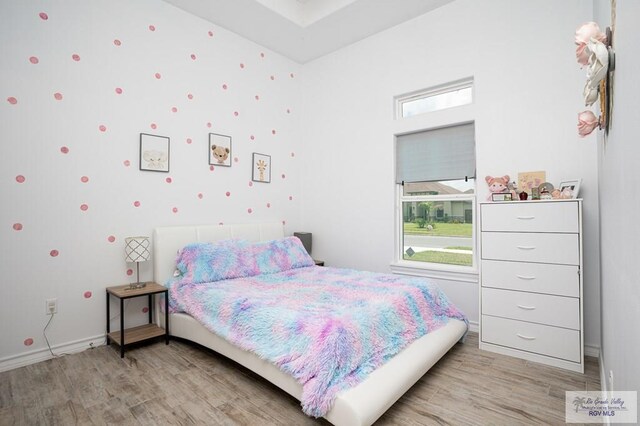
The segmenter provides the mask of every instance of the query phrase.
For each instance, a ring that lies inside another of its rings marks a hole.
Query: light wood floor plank
[[[189,342],[172,341],[168,346],[160,342],[135,346],[126,352],[124,360],[120,358],[117,346],[104,346],[6,372],[0,374],[0,426],[41,424],[82,425],[93,424],[166,425],[329,425],[325,420],[309,418],[302,413],[299,402],[275,386],[223,356]],[[592,358],[586,360],[585,375],[479,350],[477,333],[469,333],[465,343],[457,345],[378,420],[377,425],[514,425],[563,424],[565,390],[600,390],[598,361]]]

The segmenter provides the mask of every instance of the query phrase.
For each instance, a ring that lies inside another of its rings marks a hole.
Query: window
[[[474,255],[475,155],[474,123],[468,123],[397,136],[396,141],[396,180],[399,198],[398,227],[398,260],[424,266],[437,264],[441,267],[474,267]]]
[[[473,79],[467,79],[405,95],[396,98],[396,112],[397,118],[407,118],[416,115],[469,104],[473,103]]]

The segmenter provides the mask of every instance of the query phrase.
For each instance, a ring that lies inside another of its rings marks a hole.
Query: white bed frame
[[[450,320],[447,325],[420,338],[371,374],[357,386],[338,394],[331,409],[324,418],[336,426],[367,426],[373,423],[437,362],[465,334],[466,326],[461,320]],[[284,229],[282,223],[266,223],[260,224],[161,227],[155,229],[153,235],[154,281],[163,285],[173,276],[177,251],[192,242],[212,242],[231,238],[244,239],[255,242],[284,238]],[[302,386],[291,376],[283,372],[275,365],[261,359],[257,355],[234,346],[222,338],[212,333],[189,315],[181,313],[169,315],[170,335],[193,341],[226,356],[258,374],[299,400],[302,393]],[[164,328],[164,315],[157,315],[158,324]]]

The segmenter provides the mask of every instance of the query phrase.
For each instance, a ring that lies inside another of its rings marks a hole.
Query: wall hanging
[[[270,183],[271,179],[271,156],[263,154],[257,153],[253,153],[253,167],[252,180],[257,182]]]
[[[140,133],[140,161],[139,170],[162,172],[169,172],[170,154],[170,139],[169,137]]]
[[[232,156],[231,152],[232,144],[232,140],[231,136],[209,133],[209,165],[231,167],[232,163]]]

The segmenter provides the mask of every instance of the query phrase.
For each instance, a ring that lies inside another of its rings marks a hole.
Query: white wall
[[[617,16],[613,41],[616,57],[613,97],[614,101],[610,131],[605,139],[602,134],[598,137],[599,148],[601,239],[602,307],[602,350],[605,375],[612,371],[614,377],[613,390],[640,391],[640,369],[637,364],[640,357],[640,343],[638,328],[640,321],[640,271],[637,266],[639,232],[637,222],[640,209],[640,199],[636,196],[640,181],[638,170],[640,155],[638,110],[640,112],[640,85],[637,71],[640,67],[640,49],[638,45],[637,23],[640,18],[640,3],[632,0],[618,0],[617,5]],[[595,2],[596,20],[602,28],[611,24],[609,1],[599,0]]]
[[[581,23],[591,19],[592,3],[587,1],[551,1],[498,0],[488,1],[460,0],[305,65],[303,82],[306,102],[303,117],[305,155],[311,162],[303,171],[303,218],[305,229],[314,233],[314,255],[333,265],[387,272],[394,257],[394,134],[437,126],[455,121],[475,119],[477,152],[478,198],[484,201],[487,193],[484,176],[509,174],[515,177],[519,171],[547,170],[547,180],[556,184],[563,179],[581,177],[585,225],[585,343],[591,346],[599,346],[598,244],[596,150],[595,137],[580,139],[576,134],[577,113],[583,109],[581,95],[585,77],[574,59],[573,31]],[[401,123],[393,119],[393,97],[470,76],[475,78],[475,105],[411,118]],[[474,322],[478,319],[478,283],[440,281],[443,288]]]
[[[250,42],[158,0],[108,0],[100,1],[62,0],[41,2],[0,2],[0,187],[2,203],[0,210],[0,276],[0,369],[11,365],[19,356],[46,357],[42,330],[49,317],[45,315],[45,298],[58,298],[59,311],[47,332],[52,345],[85,345],[105,332],[105,287],[135,281],[128,271],[134,266],[124,262],[124,237],[151,234],[154,226],[227,222],[286,221],[286,233],[299,229],[300,209],[299,65]],[[139,132],[171,136],[170,174],[138,171]],[[232,135],[233,167],[208,167],[208,132]],[[273,168],[272,183],[251,185],[251,152],[271,154]],[[144,298],[130,301],[128,309],[132,322],[143,320]],[[141,266],[142,280],[152,279],[151,261]],[[25,176],[24,184],[16,182],[17,175]],[[62,100],[55,100],[54,93],[62,93]],[[44,11],[49,19],[38,17]]]

